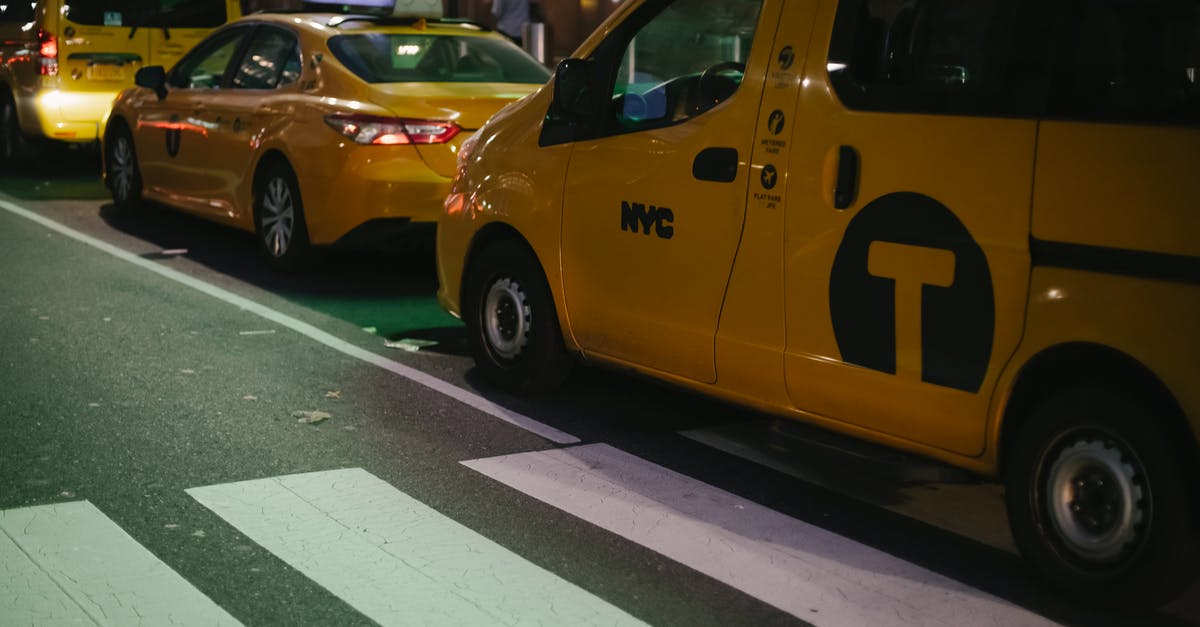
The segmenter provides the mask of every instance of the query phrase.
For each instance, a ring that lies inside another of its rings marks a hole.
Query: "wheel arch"
[[[1015,380],[1004,412],[999,441],[999,474],[1003,477],[1016,438],[1037,406],[1061,390],[1086,386],[1118,390],[1150,404],[1163,421],[1168,433],[1181,448],[1193,472],[1200,472],[1200,456],[1193,431],[1182,408],[1168,388],[1148,367],[1135,358],[1123,352],[1100,344],[1080,342],[1061,344],[1043,350],[1023,365]]]
[[[295,169],[287,155],[282,151],[276,148],[272,148],[265,151],[260,155],[255,163],[251,187],[251,204],[252,206],[260,190],[265,172],[271,167],[277,165],[282,165],[288,167],[295,174]]]
[[[465,292],[467,284],[466,278],[480,251],[493,244],[502,241],[515,241],[524,246],[538,263],[544,277],[548,277],[540,257],[528,240],[519,230],[506,222],[495,221],[487,224],[478,230],[474,235],[468,248],[462,271],[463,275],[459,289],[459,303],[464,302]]]

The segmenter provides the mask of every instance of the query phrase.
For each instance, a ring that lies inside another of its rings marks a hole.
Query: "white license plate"
[[[94,80],[103,80],[120,81],[125,79],[125,70],[124,66],[104,64],[88,65],[87,72],[87,78]]]

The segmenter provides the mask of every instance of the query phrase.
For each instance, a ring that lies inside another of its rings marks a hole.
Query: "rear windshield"
[[[545,83],[550,75],[550,71],[510,42],[488,37],[368,33],[336,36],[329,40],[329,47],[338,60],[362,79],[371,83],[408,82],[466,82]]]
[[[103,2],[75,2],[63,6],[64,16],[75,24],[105,26],[135,26],[181,28],[213,28],[224,24],[228,19],[226,12],[226,0],[107,0]]]

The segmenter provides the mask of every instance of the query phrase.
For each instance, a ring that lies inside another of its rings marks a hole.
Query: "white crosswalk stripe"
[[[424,624],[471,625],[617,625],[642,624],[626,613],[450,519],[363,470],[343,469],[188,489],[188,493],[241,532],[367,616],[383,625]]]
[[[959,625],[1052,625],[1050,621],[972,588],[882,552],[779,513],[611,447],[595,444],[462,462],[466,466],[551,505],[655,551],[807,621],[823,626]]]
[[[0,624],[13,627],[20,625],[201,625],[205,626],[241,624],[152,554],[89,502],[80,501],[0,511]]]

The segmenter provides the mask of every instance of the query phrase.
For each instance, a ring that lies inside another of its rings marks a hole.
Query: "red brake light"
[[[369,145],[436,144],[446,143],[461,131],[461,127],[452,121],[426,120],[377,116],[361,114],[330,114],[325,117],[326,123],[335,130],[359,144]]]
[[[38,53],[40,59],[39,74],[49,76],[55,76],[58,72],[58,48],[56,38],[43,30],[39,30],[38,35],[39,46]]]

